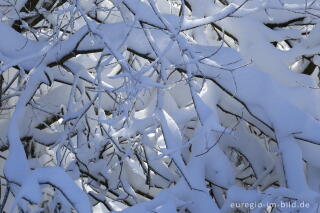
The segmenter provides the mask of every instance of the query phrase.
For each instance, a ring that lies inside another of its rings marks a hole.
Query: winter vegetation
[[[136,213],[272,213],[285,212],[320,213],[320,98],[319,77],[320,55],[320,0],[49,0],[0,0],[0,212],[13,213],[100,213],[113,212]]]

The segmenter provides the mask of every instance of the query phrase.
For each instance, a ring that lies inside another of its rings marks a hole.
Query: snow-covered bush
[[[320,0],[58,0],[0,0],[0,165],[1,169],[0,212],[77,212],[81,213],[119,211],[130,213],[159,212],[163,213],[180,212],[202,213],[251,212],[318,212],[320,200],[320,92],[319,83],[320,47]]]

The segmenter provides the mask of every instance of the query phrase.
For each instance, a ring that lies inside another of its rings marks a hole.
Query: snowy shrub
[[[0,0],[0,184],[0,212],[27,212],[80,213],[122,211],[128,213],[169,213],[298,212],[319,213],[320,167],[320,97],[319,78],[320,52],[320,0],[58,0]]]

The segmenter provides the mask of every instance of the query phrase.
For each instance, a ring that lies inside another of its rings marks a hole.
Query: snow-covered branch
[[[64,0],[58,1],[0,0],[0,157],[1,163],[0,188],[1,210],[16,212],[117,212],[284,212],[317,212],[319,197],[320,110],[319,69],[320,62],[319,11],[320,3],[316,0],[290,0],[286,1],[248,0]],[[297,206],[283,209],[281,203],[308,203],[308,207]]]

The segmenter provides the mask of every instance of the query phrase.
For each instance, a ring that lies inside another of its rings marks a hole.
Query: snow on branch
[[[315,0],[300,1],[236,0],[73,0],[51,1],[0,0],[0,159],[1,163],[0,182],[0,211],[11,212],[178,212],[206,213],[211,212],[316,212],[319,204],[320,147],[319,32],[319,2]]]

